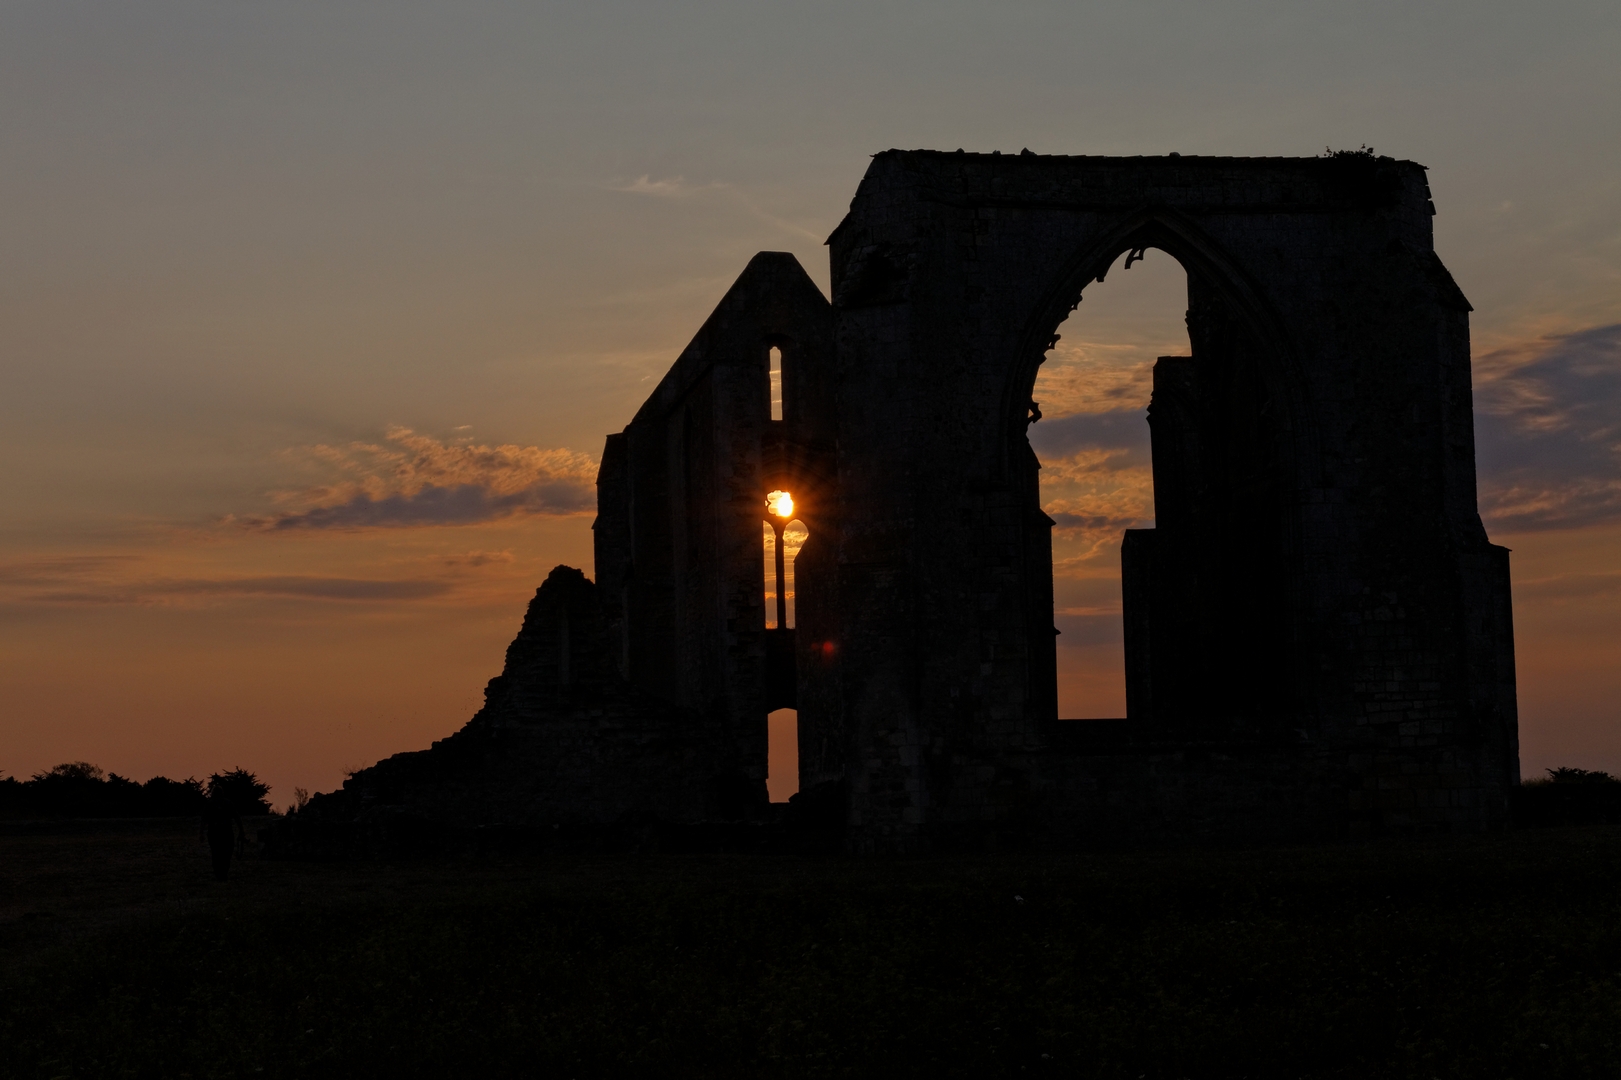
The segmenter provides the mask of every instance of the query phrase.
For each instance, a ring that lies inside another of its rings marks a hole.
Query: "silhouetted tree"
[[[91,763],[80,761],[61,764],[45,772],[35,773],[28,784],[27,808],[33,812],[50,816],[92,817],[116,815],[116,809],[112,804],[104,771]]]
[[[61,764],[22,783],[10,777],[0,781],[0,812],[13,816],[98,817],[189,816],[200,813],[204,802],[203,784],[192,778],[178,782],[158,775],[141,784],[115,773],[109,774],[96,765],[80,761]]]
[[[267,814],[272,813],[272,809],[266,797],[270,789],[268,784],[260,782],[255,774],[239,767],[228,772],[211,774],[206,785],[206,796],[210,803],[217,805],[222,812],[234,817]]]
[[[106,773],[98,766],[85,761],[60,764],[46,773],[35,774],[34,779],[39,780],[49,778],[73,781],[102,781]]]
[[[173,816],[191,816],[201,813],[205,798],[203,784],[193,777],[179,782],[162,776],[155,776],[141,786],[142,816],[166,817]]]
[[[103,782],[104,786],[101,793],[102,816],[132,816],[143,815],[142,785],[130,779],[115,773],[109,773]]]

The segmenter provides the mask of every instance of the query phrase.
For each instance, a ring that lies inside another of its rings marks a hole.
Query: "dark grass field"
[[[1496,1077],[1621,1077],[1621,828],[1523,831],[1506,837],[1261,851],[867,860],[673,856],[468,860],[394,866],[238,862],[230,883],[214,884],[190,823],[134,825],[43,836],[0,825],[0,1075],[7,1077],[701,1076]]]

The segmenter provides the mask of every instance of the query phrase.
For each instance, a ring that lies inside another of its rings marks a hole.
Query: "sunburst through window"
[[[766,624],[769,629],[790,628],[794,626],[794,560],[809,534],[805,524],[794,517],[796,508],[791,492],[776,490],[769,493],[766,499],[767,517],[763,525],[763,543],[766,614]]]
[[[789,631],[795,626],[795,560],[809,533],[803,523],[795,518],[796,507],[791,493],[774,489],[765,500],[766,519],[763,524],[763,542],[766,624],[768,631]],[[768,791],[772,802],[784,802],[799,790],[797,709],[783,708],[772,711],[767,718],[768,752]]]

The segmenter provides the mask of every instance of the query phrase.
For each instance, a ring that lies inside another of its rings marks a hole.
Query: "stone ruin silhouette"
[[[1433,250],[1430,194],[1422,165],[1359,153],[1316,158],[1097,157],[890,151],[875,155],[846,217],[830,237],[831,303],[787,252],[757,254],[628,426],[607,438],[598,480],[594,579],[559,566],[538,591],[481,712],[457,735],[359,773],[315,810],[352,819],[582,830],[803,820],[855,851],[1289,840],[1502,827],[1519,770],[1508,551],[1489,542],[1477,513],[1467,301]],[[1121,550],[1127,718],[1067,721],[1058,717],[1051,534],[1027,429],[1038,419],[1032,384],[1059,325],[1121,253],[1168,252],[1187,270],[1190,356],[1158,359],[1150,409],[1155,528],[1126,530]],[[796,560],[796,627],[768,629],[761,551],[766,495],[789,490],[809,535]],[[766,799],[767,711],[797,707],[801,794],[784,810]],[[780,355],[781,419],[772,419],[770,352]]]

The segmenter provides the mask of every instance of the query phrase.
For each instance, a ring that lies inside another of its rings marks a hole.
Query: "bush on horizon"
[[[90,762],[66,762],[21,782],[13,777],[0,777],[0,816],[70,818],[181,817],[202,815],[208,798],[215,795],[229,807],[228,812],[242,817],[273,812],[264,797],[270,789],[252,773],[240,768],[210,776],[207,785],[192,776],[180,781],[157,775],[143,783],[103,770]]]
[[[1547,777],[1523,781],[1511,794],[1512,819],[1519,827],[1539,827],[1615,823],[1621,823],[1621,780],[1604,771],[1567,767],[1547,769]]]

